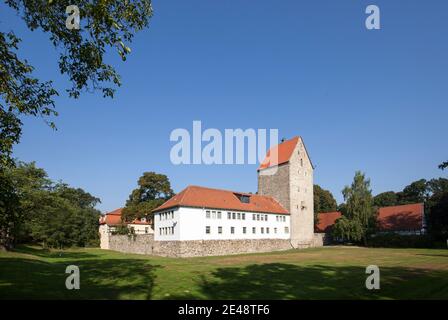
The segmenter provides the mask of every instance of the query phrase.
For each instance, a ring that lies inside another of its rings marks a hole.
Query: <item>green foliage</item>
[[[446,161],[444,162],[439,165],[439,169],[443,170],[447,168],[448,168],[448,161]]]
[[[363,228],[359,220],[354,219],[350,219],[345,216],[338,219],[332,229],[332,236],[338,239],[342,239],[345,241],[360,242],[363,238]]]
[[[425,201],[428,195],[428,183],[426,179],[420,179],[412,183],[404,188],[402,192],[398,193],[399,204],[416,203],[420,203]]]
[[[100,212],[93,208],[100,200],[79,188],[75,189],[63,183],[53,183],[48,177],[44,170],[36,167],[34,163],[19,163],[18,165],[5,171],[5,175],[13,188],[14,195],[18,201],[16,201],[12,212],[17,212],[19,218],[15,220],[8,215],[2,214],[1,220],[15,222],[15,231],[9,234],[14,235],[14,240],[23,242],[27,241],[40,242],[46,247],[85,246],[98,244],[98,220]],[[6,211],[3,202],[0,210]],[[11,201],[6,204],[15,202]]]
[[[445,191],[434,194],[427,203],[426,208],[426,215],[428,231],[434,239],[444,241],[448,240],[448,191]]]
[[[373,200],[374,206],[379,207],[393,206],[398,204],[398,194],[392,191],[388,191],[379,194],[374,197]]]
[[[351,186],[347,186],[342,190],[345,202],[345,213],[343,217],[337,220],[333,229],[333,236],[340,238],[357,242],[363,240],[365,245],[367,242],[367,236],[374,231],[376,218],[375,215],[375,210],[373,206],[373,200],[370,188],[370,180],[366,178],[364,174],[358,171],[357,171]]]
[[[130,222],[137,218],[142,218],[144,217],[152,219],[152,211],[174,195],[174,194],[171,188],[170,182],[167,176],[162,174],[158,174],[154,172],[144,172],[138,181],[138,188],[134,189],[130,195],[125,207],[122,212],[122,219],[126,222]]]
[[[373,237],[369,238],[369,247],[394,248],[425,248],[446,247],[446,243],[444,247],[442,243],[434,242],[434,239],[427,235],[402,235],[391,233],[386,234],[378,234]]]
[[[332,194],[329,190],[326,190],[320,187],[319,185],[315,184],[313,189],[314,199],[314,222],[316,226],[318,223],[318,213],[322,213],[327,212],[336,211],[337,207],[337,203]]]
[[[0,249],[8,249],[12,246],[19,231],[20,223],[23,218],[23,213],[19,209],[20,200],[13,183],[6,171],[0,169]]]
[[[128,226],[124,224],[121,225],[117,226],[112,232],[113,235],[129,235],[134,233],[134,229],[126,227]]]
[[[24,21],[29,29],[33,31],[39,29],[48,34],[51,44],[59,51],[59,68],[61,73],[67,75],[71,83],[71,87],[67,91],[70,97],[78,98],[83,90],[93,91],[100,90],[104,96],[113,97],[116,88],[121,85],[120,77],[112,65],[106,63],[105,58],[108,49],[115,48],[123,61],[131,51],[127,44],[131,43],[135,33],[148,26],[152,13],[151,0],[102,0],[98,1],[80,0],[73,4],[71,0],[43,1],[4,0],[6,4],[14,10]],[[26,115],[48,117],[58,115],[54,110],[54,97],[58,94],[51,81],[42,81],[32,76],[34,67],[18,57],[20,39],[12,32],[7,33],[0,32],[0,166],[12,165],[11,153],[13,145],[19,142],[22,129],[21,115]],[[67,17],[66,6],[76,4],[80,11],[80,30],[69,30],[65,24]],[[49,121],[50,126],[55,127],[54,123]]]

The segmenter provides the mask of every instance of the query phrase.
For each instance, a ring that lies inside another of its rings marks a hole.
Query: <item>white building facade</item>
[[[160,241],[165,241],[210,240],[226,240],[249,239],[289,239],[290,235],[290,219],[289,214],[279,213],[271,213],[205,208],[183,207],[182,206],[154,213],[154,239]]]

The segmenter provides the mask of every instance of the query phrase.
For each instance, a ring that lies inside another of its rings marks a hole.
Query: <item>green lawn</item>
[[[418,249],[373,249],[346,247],[329,247],[272,253],[217,257],[178,259],[126,254],[97,249],[76,249],[61,251],[45,251],[35,247],[19,247],[15,252],[0,252],[0,298],[63,299],[247,299],[415,299],[419,298],[448,299],[448,250]],[[364,285],[366,277],[365,267],[372,264],[379,265],[381,273],[381,290],[367,290]],[[67,290],[65,286],[65,267],[72,264],[79,266],[81,274],[81,290]]]

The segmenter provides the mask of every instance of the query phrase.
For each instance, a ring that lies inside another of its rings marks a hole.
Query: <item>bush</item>
[[[394,248],[446,248],[446,243],[444,244],[436,241],[428,235],[410,235],[388,234],[377,234],[377,235],[370,237],[368,241],[368,246],[371,247]]]

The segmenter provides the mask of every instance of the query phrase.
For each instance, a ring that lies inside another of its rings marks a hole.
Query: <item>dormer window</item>
[[[235,196],[241,201],[239,202],[246,203],[250,203],[250,196],[248,195],[239,194],[235,194]]]

